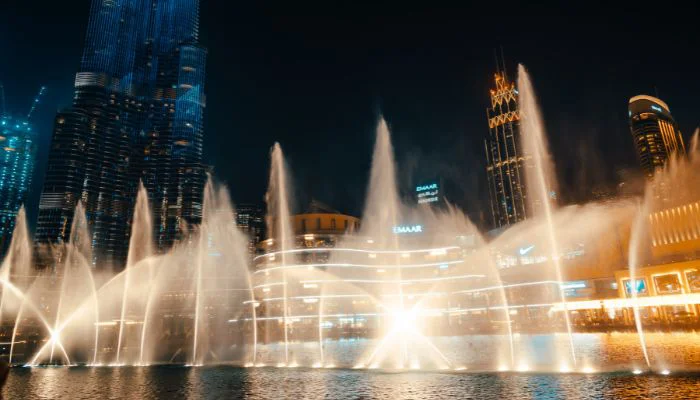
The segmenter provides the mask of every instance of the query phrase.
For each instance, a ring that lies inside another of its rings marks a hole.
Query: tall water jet
[[[127,264],[127,269],[153,256],[153,229],[148,194],[142,182],[140,181],[132,221],[132,226]],[[143,363],[145,335],[148,328],[150,305],[152,298],[152,293],[154,276],[154,272],[150,265],[145,265],[148,270],[148,294],[144,308],[143,317],[139,341],[139,363]],[[125,308],[123,301],[122,306],[122,317],[120,321],[120,338],[123,334],[123,329]],[[130,269],[125,278],[127,282]],[[117,351],[119,354],[119,347]]]
[[[518,87],[520,99],[521,125],[522,142],[526,158],[530,158],[531,167],[526,168],[526,182],[529,187],[527,195],[532,213],[543,217],[546,223],[549,246],[550,259],[554,266],[560,299],[564,307],[564,314],[572,361],[575,367],[577,362],[568,307],[566,303],[566,298],[562,284],[563,279],[557,237],[552,218],[553,204],[556,199],[556,178],[554,166],[548,150],[547,140],[543,122],[530,78],[524,66],[520,64],[518,68]]]
[[[202,215],[202,220],[199,228],[197,244],[197,249],[195,252],[195,309],[193,335],[192,353],[190,365],[195,366],[199,364],[198,356],[199,346],[201,317],[202,287],[203,271],[205,259],[208,255],[209,223],[210,213],[215,212],[215,208],[213,204],[215,198],[214,189],[210,178],[204,188]]]
[[[24,207],[21,207],[17,214],[11,242],[5,257],[0,266],[0,278],[8,281],[12,280],[12,277],[28,280],[32,264],[32,256],[31,239],[29,235],[26,219],[26,213]],[[2,324],[7,299],[6,290],[2,290],[0,297],[0,324]]]
[[[395,267],[392,271],[394,283],[389,284],[388,293],[397,293],[398,304],[383,304],[384,308],[389,310],[397,321],[404,318],[407,314],[404,295],[403,291],[401,257],[399,253],[399,238],[392,230],[401,223],[401,202],[398,191],[396,173],[396,166],[390,132],[385,119],[381,116],[376,129],[376,139],[372,157],[372,165],[363,216],[363,224],[361,228],[361,235],[372,239],[377,248],[394,253],[392,262]],[[400,354],[398,365],[405,365],[408,361],[408,350],[405,335],[399,334]],[[391,326],[390,331],[395,329]]]
[[[646,225],[646,217],[649,213],[650,202],[649,196],[645,196],[645,200],[639,208],[632,224],[631,231],[628,260],[629,260],[630,287],[629,291],[633,300],[633,312],[635,321],[635,325],[640,343],[640,347],[644,357],[647,368],[651,367],[641,316],[638,300],[637,277],[637,271],[640,261],[640,249],[643,242],[644,233]]]
[[[275,143],[271,152],[271,164],[268,190],[266,194],[267,211],[268,237],[274,241],[280,253],[280,262],[282,266],[287,266],[288,250],[293,248],[293,235],[291,227],[287,178],[283,153],[279,143]],[[287,272],[283,268],[282,273],[283,307],[284,363],[289,365],[289,346]]]
[[[82,203],[78,202],[74,211],[69,240],[62,248],[58,249],[58,257],[64,261],[56,265],[56,271],[62,272],[56,310],[54,332],[49,359],[49,363],[53,363],[53,355],[56,344],[61,341],[62,326],[65,325],[64,319],[68,318],[70,314],[76,312],[82,303],[92,300],[91,308],[94,315],[94,337],[93,364],[97,355],[97,347],[99,340],[99,302],[97,294],[97,288],[93,278],[91,261],[92,257],[91,241],[87,222]],[[84,283],[78,287],[72,287],[78,283]]]
[[[115,364],[120,365],[121,361],[120,357],[121,353],[127,307],[129,296],[130,277],[132,273],[132,269],[141,261],[152,255],[152,225],[148,202],[148,196],[145,188],[140,181],[133,218],[126,266],[124,272],[124,280],[120,313],[119,326]]]

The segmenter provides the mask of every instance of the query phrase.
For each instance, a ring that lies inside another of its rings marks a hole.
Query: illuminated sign
[[[396,234],[405,234],[422,233],[423,231],[423,226],[421,225],[401,225],[397,226],[393,226],[393,233]]]
[[[646,283],[644,279],[636,279],[634,285],[630,279],[624,281],[625,290],[628,295],[630,295],[634,293],[639,294],[646,294],[647,292]]]
[[[535,245],[530,245],[530,246],[522,248],[519,249],[519,254],[522,256],[526,255],[532,250],[535,248]]]
[[[651,108],[656,111],[661,112],[663,111],[662,108],[658,107],[659,106],[652,105]]]
[[[422,192],[430,190],[436,190],[438,189],[438,185],[437,183],[433,183],[431,184],[419,186],[416,187],[416,192]]]
[[[439,201],[439,187],[438,183],[428,183],[430,184],[420,185],[416,187],[417,199],[418,204],[423,204],[437,202]]]
[[[586,281],[573,281],[571,282],[564,282],[560,284],[561,289],[564,290],[575,289],[579,289],[586,288],[587,286],[585,282]]]

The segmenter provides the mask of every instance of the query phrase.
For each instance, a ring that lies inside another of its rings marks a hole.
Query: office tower
[[[61,243],[69,239],[72,217],[78,200],[84,204],[92,240],[94,265],[122,267],[126,259],[131,216],[139,179],[149,192],[153,212],[155,236],[159,250],[164,250],[180,239],[186,225],[198,223],[201,217],[202,195],[207,169],[202,165],[203,115],[205,103],[204,88],[206,50],[198,44],[198,0],[92,0],[81,70],[76,74],[73,106],[59,113],[56,118],[45,183],[41,198],[36,238],[38,243]]]
[[[641,168],[646,176],[652,177],[657,168],[662,167],[673,154],[684,155],[685,151],[683,139],[677,124],[671,115],[669,108],[666,103],[657,98],[646,95],[633,96],[629,101],[628,110],[630,127]]]
[[[518,93],[514,82],[509,81],[505,69],[499,69],[494,76],[496,87],[490,91],[491,104],[486,110],[489,129],[489,134],[485,141],[486,169],[493,227],[498,228],[506,227],[523,220],[528,216],[525,199],[526,195],[525,169],[531,166],[531,157],[524,154],[521,143],[520,124],[520,116],[518,104]]]
[[[4,90],[0,83],[0,102],[2,107],[0,117],[0,260],[10,245],[17,215],[21,207],[25,202],[29,191],[36,158],[36,135],[31,122],[31,116],[45,90],[43,86],[34,100],[28,114],[23,118],[14,118],[6,112]]]

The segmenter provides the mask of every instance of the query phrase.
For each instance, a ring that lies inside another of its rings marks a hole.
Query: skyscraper
[[[42,87],[32,106],[28,115],[24,118],[13,118],[5,111],[4,92],[0,93],[2,105],[0,117],[0,260],[10,244],[18,211],[25,202],[31,184],[31,180],[36,159],[36,136],[31,121],[31,115],[45,89]],[[0,84],[0,91],[4,90]]]
[[[201,163],[203,134],[204,86],[206,50],[198,44],[199,0],[92,0],[81,70],[76,74],[73,106],[59,113],[56,118],[45,183],[41,198],[36,238],[39,243],[59,243],[68,240],[74,210],[78,201],[83,201],[91,235],[95,265],[123,266],[126,259],[131,215],[139,179],[143,182],[150,195],[153,209],[155,235],[159,249],[166,249],[179,239],[185,225],[199,222],[201,215],[202,193],[206,175]]]
[[[518,104],[518,93],[514,82],[509,81],[504,68],[499,69],[494,76],[496,88],[490,91],[491,105],[486,110],[489,129],[489,134],[485,141],[486,169],[493,227],[498,228],[505,227],[523,220],[528,216],[526,201],[525,168],[531,165],[531,157],[525,155],[522,149],[520,127],[520,114]]]
[[[677,124],[671,115],[669,108],[666,103],[659,99],[648,95],[633,96],[629,101],[628,110],[630,127],[639,161],[643,171],[648,177],[653,176],[656,169],[663,166],[673,154],[685,155],[685,148],[682,136]]]

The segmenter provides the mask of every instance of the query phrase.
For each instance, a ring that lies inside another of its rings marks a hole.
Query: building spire
[[[6,116],[6,108],[5,95],[4,86],[2,82],[0,82],[0,111],[1,109],[0,117],[2,117]]]
[[[37,95],[34,99],[31,106],[26,118],[28,122],[30,120],[32,115],[36,108],[36,107],[44,93],[46,89],[46,87],[42,85]]]
[[[501,60],[502,64],[502,68],[504,79],[508,80],[507,79],[507,75],[505,59],[504,55],[503,46],[500,46]]]

